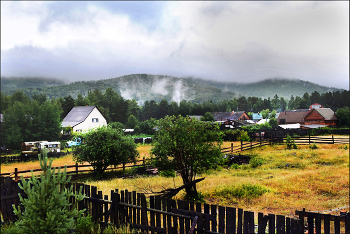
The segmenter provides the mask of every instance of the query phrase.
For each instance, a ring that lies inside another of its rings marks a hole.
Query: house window
[[[77,129],[76,132],[82,132],[82,129]]]
[[[98,118],[92,118],[92,122],[98,122]]]

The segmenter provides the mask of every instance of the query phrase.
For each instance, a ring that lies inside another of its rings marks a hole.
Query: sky
[[[349,1],[192,1],[90,1],[86,2],[80,1],[1,1],[1,76],[12,77],[46,77],[63,79],[70,82],[74,81],[106,79],[140,73],[181,77],[192,77],[225,82],[253,82],[271,78],[288,78],[299,79],[330,87],[349,89]]]

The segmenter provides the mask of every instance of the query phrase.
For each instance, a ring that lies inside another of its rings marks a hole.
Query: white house
[[[88,130],[94,128],[107,125],[107,121],[97,108],[98,107],[92,106],[80,106],[78,107],[73,107],[72,109],[67,115],[64,119],[62,123],[62,127],[68,127],[68,126],[72,127],[74,132],[83,132]]]

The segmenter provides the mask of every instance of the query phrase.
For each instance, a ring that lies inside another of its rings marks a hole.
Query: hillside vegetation
[[[52,98],[64,97],[70,95],[75,98],[80,94],[87,95],[89,91],[97,89],[103,92],[109,87],[120,94],[125,99],[135,99],[139,104],[143,104],[147,100],[153,100],[159,102],[164,99],[168,101],[180,102],[182,100],[190,100],[193,102],[200,103],[210,100],[217,102],[224,100],[230,100],[236,97],[243,96],[248,97],[273,98],[275,94],[288,100],[291,95],[297,96],[301,96],[305,93],[311,93],[315,91],[322,93],[336,91],[341,91],[340,89],[325,87],[310,82],[294,79],[269,79],[253,83],[219,82],[190,78],[180,78],[169,76],[141,74],[133,74],[120,77],[95,81],[82,81],[66,84],[57,80],[33,78],[2,78],[2,84],[1,91],[8,96],[16,91],[21,90],[30,96],[37,94],[45,94]]]

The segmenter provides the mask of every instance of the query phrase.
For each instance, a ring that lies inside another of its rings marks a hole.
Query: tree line
[[[158,104],[155,100],[145,101],[143,106],[139,105],[134,99],[130,100],[126,100],[117,92],[110,87],[103,93],[98,89],[89,91],[87,95],[78,94],[75,99],[70,96],[50,99],[44,94],[35,94],[30,97],[22,91],[18,91],[10,95],[1,94],[1,112],[3,116],[2,130],[1,145],[5,144],[14,147],[18,142],[39,139],[52,140],[57,139],[61,131],[60,125],[62,121],[72,108],[76,106],[96,106],[112,126],[122,128],[133,128],[137,132],[152,134],[153,127],[156,125],[156,120],[169,116],[205,115],[208,112],[228,112],[235,111],[258,112],[269,110],[283,111],[293,109],[308,109],[311,104],[318,103],[335,111],[339,110],[345,116],[349,117],[349,90],[321,93],[315,91],[310,94],[306,93],[301,97],[292,95],[289,101],[276,95],[271,100],[270,98],[264,99],[256,97],[249,97],[247,98],[243,96],[219,102],[208,101],[199,103],[183,100],[178,103],[174,101],[169,102],[163,98]],[[348,118],[344,123],[349,123]]]

